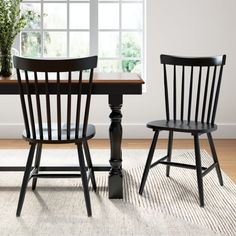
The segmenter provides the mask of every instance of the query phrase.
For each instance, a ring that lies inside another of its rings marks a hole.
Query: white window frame
[[[41,32],[41,57],[43,57],[44,43],[43,37],[44,37],[43,32],[67,32],[67,52],[66,56],[70,58],[69,52],[70,32],[89,32],[90,36],[89,49],[89,55],[98,55],[99,38],[99,32],[119,32],[119,56],[110,58],[111,57],[99,57],[100,60],[118,60],[121,64],[122,60],[140,60],[142,64],[142,76],[144,75],[145,69],[145,10],[145,6],[146,0],[117,0],[119,1],[111,0],[107,1],[101,0],[88,0],[80,1],[72,0],[74,1],[66,0],[34,0],[23,0],[23,3],[37,3],[41,4],[41,24],[40,29],[25,29],[21,32]],[[67,3],[67,25],[66,29],[43,29],[43,17],[44,3],[49,3],[53,4],[60,3]],[[99,29],[98,22],[99,3],[119,3],[119,29]],[[69,29],[70,21],[69,17],[70,11],[70,3],[90,3],[90,27],[88,30],[80,29]],[[143,16],[142,29],[122,29],[122,3],[141,3],[142,5]],[[141,58],[126,58],[122,57],[121,51],[122,43],[121,38],[122,32],[140,32],[142,35]],[[20,37],[18,37],[16,41],[14,46],[17,48],[21,56],[21,46]]]

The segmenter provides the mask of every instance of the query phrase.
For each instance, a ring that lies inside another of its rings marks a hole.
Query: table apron
[[[140,84],[93,84],[92,94],[98,94],[102,95],[111,94],[138,94],[142,94],[142,85]],[[18,85],[17,83],[2,83],[4,84],[0,84],[0,95],[10,95],[19,94],[19,90]],[[49,89],[51,94],[57,94],[58,88],[56,83],[54,83],[49,85]],[[61,84],[60,87],[60,94],[64,94],[68,93],[67,88],[65,84]],[[39,93],[45,93],[45,84],[41,84],[39,87]],[[75,86],[72,86],[72,90],[71,93],[73,94],[77,94],[79,88]],[[84,84],[82,90],[83,88],[83,93],[86,94],[88,90],[88,88],[87,84]],[[29,87],[31,87],[31,93],[34,93],[34,86],[33,84]]]

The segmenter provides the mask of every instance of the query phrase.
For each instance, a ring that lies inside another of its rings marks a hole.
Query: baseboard
[[[148,139],[152,138],[153,133],[151,129],[146,128],[146,124],[136,123],[137,124],[124,123],[123,125],[122,123],[123,129],[123,138],[130,139]],[[0,139],[17,139],[21,138],[23,128],[23,124],[17,123],[1,123],[0,126]],[[236,123],[222,123],[218,124],[218,130],[213,134],[214,138],[221,139],[236,139]],[[100,139],[104,139],[109,138],[109,124],[99,123],[95,123],[97,132],[96,134],[96,138]],[[183,139],[187,139],[192,137],[191,136],[187,134],[181,133],[175,133],[175,138]],[[161,132],[160,134],[160,138],[167,138],[167,132]],[[205,138],[204,135],[203,138]]]

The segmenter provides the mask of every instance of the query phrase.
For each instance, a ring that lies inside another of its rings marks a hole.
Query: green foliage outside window
[[[122,56],[125,58],[140,58],[141,56],[141,52],[140,45],[138,45],[137,41],[130,35],[128,35],[125,39],[122,44]],[[129,59],[131,60],[123,60],[122,63],[122,71],[127,72],[131,72],[140,73],[141,71],[140,60],[136,59],[135,60]]]

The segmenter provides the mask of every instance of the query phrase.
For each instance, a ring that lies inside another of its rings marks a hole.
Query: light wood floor
[[[219,140],[215,140],[215,144],[217,152],[221,167],[228,176],[236,183],[236,139],[221,140],[217,139]],[[150,145],[151,140],[122,140],[122,148],[139,149],[148,149]],[[23,148],[23,149],[28,147],[28,145],[25,141],[21,140],[0,140],[0,149],[19,149]],[[174,149],[193,149],[193,140],[174,140]],[[98,149],[109,148],[109,140],[90,140],[90,148],[94,148]],[[207,140],[201,140],[201,148],[207,150],[210,154],[210,150],[208,145]],[[157,148],[166,148],[167,144],[167,140],[159,140]],[[58,145],[57,148],[74,148],[74,145],[68,144],[70,145]],[[45,145],[45,148],[55,148],[55,146],[49,145]]]

